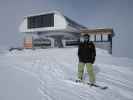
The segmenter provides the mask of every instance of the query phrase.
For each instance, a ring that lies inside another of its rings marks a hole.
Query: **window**
[[[33,45],[36,47],[40,47],[51,46],[51,41],[48,39],[34,39],[33,41]]]
[[[111,41],[112,39],[112,37],[109,33],[108,38],[108,40]]]
[[[101,41],[101,34],[96,34],[96,41]]]
[[[90,35],[90,41],[95,41],[95,35]]]
[[[79,40],[74,40],[72,41],[66,41],[66,46],[70,46],[77,45],[79,44]]]
[[[102,41],[108,41],[108,35],[107,34],[103,34],[102,37]]]
[[[46,15],[42,15],[36,16],[28,17],[28,27],[29,29],[34,28],[48,27],[53,27],[54,25],[54,14],[48,14]]]

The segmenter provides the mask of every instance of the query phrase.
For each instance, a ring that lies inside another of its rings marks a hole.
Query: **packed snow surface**
[[[65,48],[61,49],[55,48],[53,49],[46,49],[30,50],[14,51],[10,52],[8,51],[0,52],[0,100],[133,100],[133,60],[131,59],[125,58],[121,58],[113,57],[106,52],[106,51],[99,49],[95,50],[97,51],[96,61],[94,65],[94,69],[96,76],[96,83],[103,86],[108,86],[108,89],[104,90],[102,90],[98,88],[76,83],[74,82],[77,78],[77,69],[78,61],[77,52],[77,48]],[[86,69],[85,68],[84,79],[87,81],[89,77],[88,76]]]

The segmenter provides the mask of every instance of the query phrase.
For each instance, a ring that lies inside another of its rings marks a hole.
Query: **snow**
[[[97,56],[96,61],[94,65],[94,70],[96,74],[97,84],[110,87],[106,90],[101,90],[95,87],[90,87],[86,85],[80,84],[73,82],[77,77],[77,67],[78,61],[77,52],[77,48],[66,48],[60,49],[56,48],[52,48],[50,49],[27,50],[25,50],[19,51],[15,50],[11,52],[5,51],[0,53],[0,100],[132,100],[133,98],[133,77],[132,79],[133,73],[133,61],[132,59],[124,58],[120,58],[111,56],[108,52],[100,49],[97,49]],[[85,69],[84,79],[88,81],[88,77],[87,72]]]

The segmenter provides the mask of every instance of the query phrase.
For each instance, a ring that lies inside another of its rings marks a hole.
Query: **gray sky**
[[[132,40],[133,34],[133,30],[132,32],[133,26],[133,0],[0,0],[0,46],[10,46],[8,47],[22,45],[22,34],[21,32],[20,34],[18,29],[20,24],[23,19],[23,16],[29,15],[29,14],[41,12],[49,10],[58,10],[62,12],[63,14],[80,23],[88,27],[89,28],[113,28],[115,33],[116,34],[114,39],[113,40],[113,54],[117,56],[121,56],[132,57],[133,59],[133,52],[132,54],[133,48],[133,38]]]

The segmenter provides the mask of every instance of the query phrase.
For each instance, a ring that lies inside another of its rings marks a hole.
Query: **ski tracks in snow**
[[[28,73],[36,77],[40,82],[40,87],[38,90],[39,93],[42,94],[43,98],[42,100],[132,100],[133,98],[133,87],[132,89],[133,83],[133,78],[132,80],[133,72],[132,74],[133,68],[131,67],[121,66],[115,65],[111,65],[109,61],[109,63],[97,62],[94,65],[94,69],[96,73],[97,83],[98,84],[103,84],[108,86],[109,88],[106,90],[101,90],[97,88],[93,87],[90,88],[89,86],[85,85],[79,85],[73,82],[72,81],[76,79],[77,71],[77,66],[78,62],[77,55],[76,56],[77,49],[73,48],[75,49],[56,49],[31,51],[17,52],[13,52],[6,55],[6,56],[8,56],[3,58],[9,62],[7,64],[5,60],[2,64],[9,66],[15,67]],[[101,59],[106,59],[106,56],[102,57],[102,54],[97,56]],[[107,58],[111,60],[113,56],[107,56]],[[87,75],[84,77],[88,77]],[[17,58],[17,63],[16,61]]]

